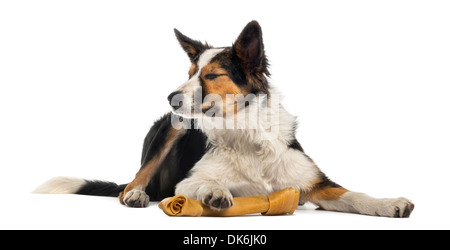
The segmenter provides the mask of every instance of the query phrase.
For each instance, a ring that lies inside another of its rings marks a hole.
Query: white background
[[[88,1],[0,1],[0,228],[59,229],[373,229],[407,229],[450,228],[448,188],[450,140],[450,4],[445,1],[271,1]],[[93,197],[72,195],[38,195],[29,193],[37,186],[53,176],[73,176],[129,183],[139,168],[141,149],[144,138],[153,121],[169,110],[166,96],[186,80],[190,62],[174,38],[174,26],[190,37],[217,46],[230,46],[245,25],[254,18],[262,27],[266,51],[271,63],[271,83],[283,93],[285,108],[299,118],[298,138],[305,150],[331,179],[351,190],[365,192],[376,197],[407,197],[416,204],[415,210],[409,219],[393,219],[319,211],[310,206],[299,209],[293,216],[272,217],[252,216],[232,218],[168,218],[152,203],[147,209],[132,209],[121,206],[116,198]]]

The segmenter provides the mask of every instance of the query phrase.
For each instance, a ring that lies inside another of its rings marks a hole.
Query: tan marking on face
[[[197,71],[197,65],[194,63],[193,63],[190,68],[188,73],[191,78]]]
[[[228,100],[228,104],[226,96],[230,94],[236,95],[241,94],[245,97],[249,92],[249,90],[240,87],[235,84],[230,78],[227,71],[221,67],[219,63],[215,62],[209,64],[202,68],[201,76],[204,82],[203,88],[206,95],[211,94],[215,94],[219,95],[222,99],[223,108],[222,111],[224,116],[227,112],[232,112],[236,113],[238,108],[237,102]],[[211,80],[205,79],[206,74],[214,74],[223,75]],[[207,105],[202,105],[202,109],[206,109],[210,108],[208,103]]]

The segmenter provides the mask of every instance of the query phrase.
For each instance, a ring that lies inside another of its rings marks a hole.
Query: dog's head
[[[189,79],[167,97],[175,113],[189,118],[200,117],[204,115],[211,116],[224,116],[231,113],[237,113],[242,105],[238,105],[238,100],[244,100],[247,104],[250,100],[248,98],[261,94],[269,95],[267,76],[269,76],[268,65],[267,59],[265,55],[261,28],[257,21],[253,21],[247,24],[235,42],[231,47],[214,48],[206,43],[202,43],[194,40],[184,35],[175,28],[175,34],[181,46],[188,56],[192,64],[189,70]]]

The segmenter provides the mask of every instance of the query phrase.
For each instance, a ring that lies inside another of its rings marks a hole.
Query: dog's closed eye
[[[225,76],[228,74],[207,74],[203,77],[207,80],[213,80],[221,76]]]

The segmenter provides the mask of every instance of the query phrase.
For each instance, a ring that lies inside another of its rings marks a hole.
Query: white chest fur
[[[288,187],[293,187],[299,190],[308,190],[319,177],[319,171],[315,164],[301,151],[289,147],[290,142],[294,141],[296,122],[294,117],[286,112],[280,105],[274,109],[269,104],[267,108],[270,115],[276,110],[278,119],[267,119],[259,121],[257,125],[248,130],[246,126],[241,126],[237,129],[202,129],[207,136],[211,148],[191,170],[189,177],[178,184],[176,190],[177,194],[184,194],[199,199],[205,192],[202,187],[208,187],[208,190],[220,187],[229,190],[233,196],[267,195],[275,191]],[[266,136],[268,131],[277,133],[270,133],[275,136],[268,140]]]
[[[218,148],[213,152],[205,156],[201,163],[196,166],[195,172],[205,174],[204,178],[217,180],[220,184],[230,189],[231,193],[235,196],[267,195],[275,191],[288,187],[294,187],[300,190],[307,190],[318,177],[317,167],[302,152],[285,146],[284,151],[276,153],[261,150],[249,151],[245,152],[237,151],[227,148]]]

